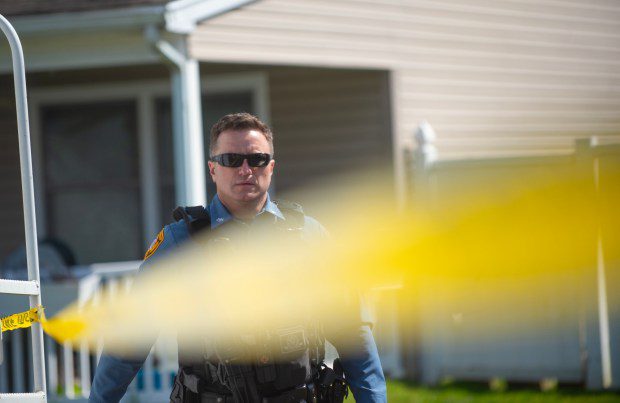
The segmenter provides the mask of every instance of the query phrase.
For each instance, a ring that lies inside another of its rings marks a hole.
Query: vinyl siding
[[[437,132],[437,144],[440,158],[453,158],[542,155],[567,153],[573,149],[576,138],[594,135],[620,138],[620,2],[601,0],[586,3],[566,0],[508,0],[500,2],[489,0],[261,0],[202,23],[190,38],[190,50],[199,60],[227,62],[261,63],[386,70],[392,72],[396,146],[408,143],[421,120],[428,120]]]

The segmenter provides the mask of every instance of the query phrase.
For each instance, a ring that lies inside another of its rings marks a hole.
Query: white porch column
[[[157,29],[152,26],[146,29],[146,36],[171,67],[173,137],[176,201],[177,205],[205,205],[207,200],[206,187],[206,177],[202,121],[200,81],[198,61],[189,56],[186,47],[186,37],[181,37],[176,46],[161,38]]]
[[[206,179],[201,104],[199,66],[197,60],[186,57],[180,67],[173,70],[172,75],[172,80],[173,89],[172,93],[173,113],[173,132],[175,152],[175,164],[176,200],[178,205],[205,205],[207,200],[206,189]]]

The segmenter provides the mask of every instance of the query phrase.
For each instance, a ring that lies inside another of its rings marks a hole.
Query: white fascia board
[[[164,21],[164,15],[165,7],[161,6],[154,6],[152,7],[141,7],[94,11],[48,14],[14,17],[10,19],[12,23],[19,35],[25,35],[48,34],[52,32],[68,31],[99,30],[136,27],[143,27],[148,24],[161,23]]]
[[[186,34],[191,33],[199,21],[205,20],[245,5],[257,0],[174,0],[163,6],[135,7],[93,11],[47,14],[13,17],[9,19],[19,35],[47,34],[51,32],[108,29],[114,28],[143,27],[150,24],[165,23],[166,30],[173,33]]]
[[[191,33],[199,22],[227,12],[255,1],[257,0],[176,0],[169,3],[165,6],[166,10],[165,15],[166,30],[170,32],[181,34],[187,34]]]

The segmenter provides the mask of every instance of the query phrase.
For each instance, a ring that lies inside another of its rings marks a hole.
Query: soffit
[[[171,0],[105,0],[101,1],[83,0],[48,0],[44,1],[38,0],[0,0],[0,13],[6,17],[32,15],[93,11],[144,6],[166,5]]]

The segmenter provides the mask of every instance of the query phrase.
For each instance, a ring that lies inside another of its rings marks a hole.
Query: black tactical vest
[[[324,359],[325,339],[320,321],[312,318],[304,318],[298,323],[293,323],[278,329],[266,329],[253,334],[241,335],[232,344],[237,346],[233,349],[218,346],[216,342],[206,341],[203,356],[199,357],[184,351],[182,335],[178,335],[179,355],[179,371],[171,397],[171,402],[206,402],[204,396],[212,393],[214,402],[254,403],[288,401],[313,401],[302,397],[297,398],[293,395],[300,387],[305,388],[317,379]],[[209,214],[203,206],[195,207],[177,207],[172,214],[176,221],[183,219],[191,236],[210,230],[211,224]],[[290,232],[291,236],[301,235],[305,219],[301,206],[290,202],[275,202],[286,218],[276,225],[284,225],[283,230]],[[212,236],[217,237],[218,229],[213,230]],[[288,394],[292,397],[283,399],[277,398]],[[248,355],[242,354],[247,346]],[[227,347],[232,345],[228,339]]]

